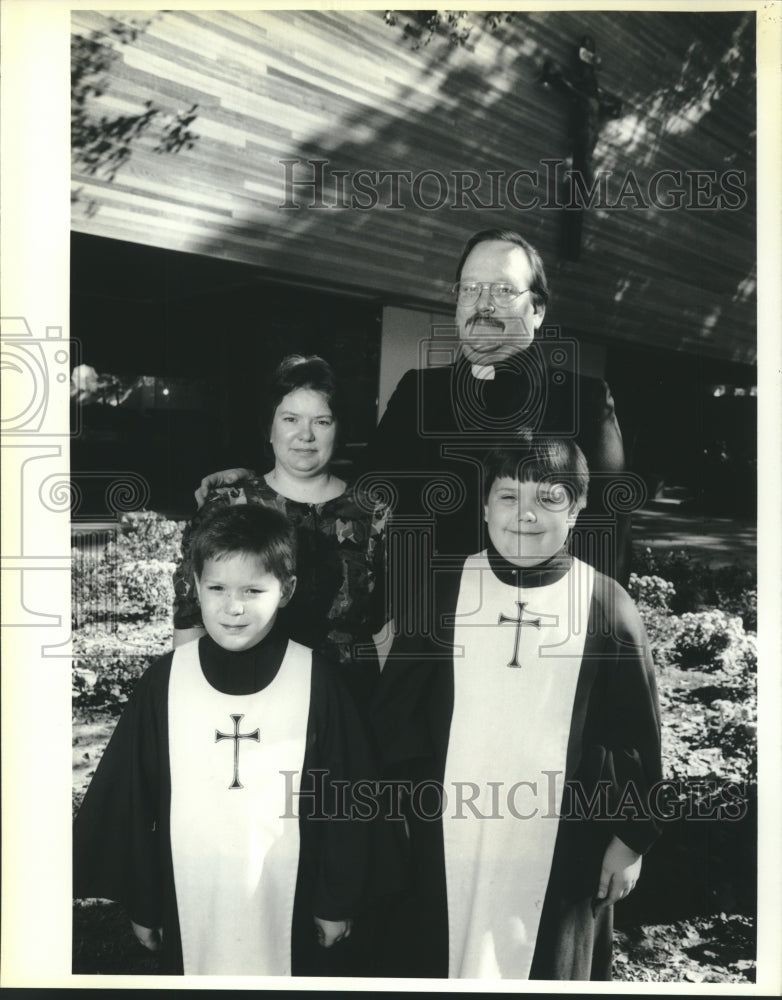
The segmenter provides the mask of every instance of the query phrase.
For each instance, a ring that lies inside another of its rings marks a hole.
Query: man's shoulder
[[[427,426],[439,427],[445,419],[447,430],[450,425],[450,403],[453,365],[424,369],[416,368],[407,370],[397,384],[389,401],[382,421],[386,429],[400,421],[404,422],[424,420]]]
[[[607,382],[603,377],[585,373],[575,370],[572,374],[583,398],[596,400],[603,402],[607,399],[611,400],[611,396],[610,389]]]
[[[581,419],[591,426],[596,422],[601,422],[611,418],[615,411],[614,401],[608,383],[602,377],[584,373],[576,369],[560,370],[548,364],[547,369],[547,394],[549,410],[579,413]]]
[[[398,389],[413,389],[419,386],[441,383],[450,383],[455,366],[450,364],[424,368],[412,368],[407,370],[398,383]]]

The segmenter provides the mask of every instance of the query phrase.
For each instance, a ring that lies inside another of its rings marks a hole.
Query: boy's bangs
[[[497,478],[509,478],[524,482],[552,481],[560,478],[565,482],[573,477],[572,461],[567,449],[559,442],[549,440],[533,444],[526,447],[508,452],[500,468]]]
[[[522,482],[541,482],[561,484],[565,488],[572,505],[583,506],[586,501],[589,479],[589,473],[583,454],[575,443],[567,439],[544,437],[537,440],[528,431],[517,445],[503,447],[492,450],[484,459],[484,502],[493,481],[500,479],[509,479]]]

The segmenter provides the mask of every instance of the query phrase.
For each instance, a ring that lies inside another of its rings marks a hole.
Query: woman
[[[211,489],[202,508],[188,526],[183,537],[183,558],[175,573],[174,646],[204,634],[189,557],[189,541],[204,512],[216,504],[256,503],[275,507],[283,512],[298,529],[297,587],[290,604],[279,613],[290,637],[345,665],[350,672],[351,688],[361,702],[369,695],[380,670],[372,636],[385,624],[385,531],[388,509],[384,504],[372,501],[330,471],[339,429],[339,395],[334,371],[321,357],[292,355],[283,360],[272,377],[268,395],[267,435],[275,465],[264,475],[247,474],[241,481]]]

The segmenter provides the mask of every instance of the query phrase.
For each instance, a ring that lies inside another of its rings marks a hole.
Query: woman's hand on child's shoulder
[[[598,890],[593,912],[598,913],[601,909],[625,897],[633,890],[640,875],[642,864],[642,856],[628,846],[617,836],[614,835],[605,852],[603,859]]]
[[[198,508],[202,507],[205,502],[210,491],[218,487],[231,485],[235,482],[254,477],[253,471],[245,468],[232,468],[207,475],[202,480],[194,495]]]
[[[159,951],[162,943],[162,928],[148,928],[131,921],[132,927],[134,934],[138,940],[144,947],[153,952]]]
[[[352,920],[348,919],[340,921],[325,920],[314,916],[318,944],[327,948],[349,937],[352,929]]]

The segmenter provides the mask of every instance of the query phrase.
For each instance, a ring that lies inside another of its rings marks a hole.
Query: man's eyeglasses
[[[461,281],[453,285],[453,293],[460,302],[467,305],[472,305],[480,298],[483,288],[488,288],[492,299],[498,306],[506,306],[522,294],[530,290],[530,288],[519,290],[511,284],[503,282],[487,282]]]

